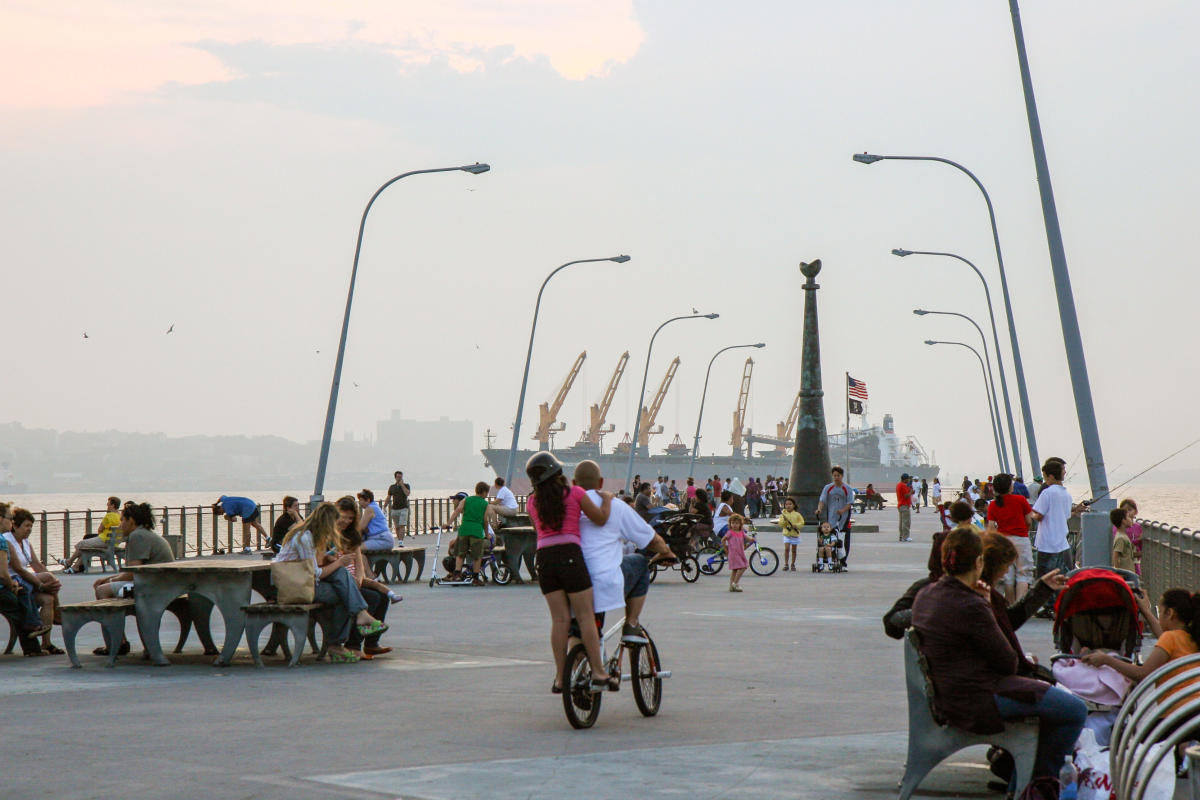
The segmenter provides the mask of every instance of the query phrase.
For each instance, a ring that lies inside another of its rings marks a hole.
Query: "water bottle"
[[[1060,800],[1076,800],[1078,792],[1078,771],[1073,762],[1073,756],[1066,756],[1064,760],[1064,764],[1059,773],[1059,781],[1061,786],[1059,796]]]

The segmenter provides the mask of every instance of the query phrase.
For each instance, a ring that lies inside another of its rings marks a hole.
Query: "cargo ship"
[[[759,435],[743,427],[754,361],[746,358],[737,406],[734,412],[730,455],[696,455],[693,467],[692,450],[678,435],[657,454],[650,445],[651,438],[664,432],[656,420],[681,360],[673,359],[649,406],[642,407],[633,473],[647,479],[664,476],[682,486],[690,475],[700,483],[716,474],[723,479],[756,477],[765,481],[768,476],[788,476],[791,469],[791,454],[800,399],[798,393],[786,420],[777,424],[774,436]],[[549,450],[563,462],[569,474],[581,460],[594,460],[600,465],[607,489],[614,491],[624,488],[632,439],[629,434],[607,452],[602,439],[614,431],[614,426],[605,421],[630,355],[623,353],[600,402],[590,407],[589,424],[575,444],[564,448],[554,448],[553,436],[567,428],[556,418],[587,355],[585,350],[577,358],[553,401],[539,405],[539,426],[532,436],[538,447],[517,450],[513,474],[513,491],[524,494],[530,487],[522,466],[536,451]],[[847,480],[856,487],[892,488],[904,473],[932,481],[940,469],[915,437],[897,435],[892,414],[884,414],[880,425],[867,425],[865,415],[861,426],[847,432],[829,433],[831,461],[847,468]],[[482,452],[488,467],[501,477],[508,471],[509,449],[494,447],[496,436],[488,430]]]

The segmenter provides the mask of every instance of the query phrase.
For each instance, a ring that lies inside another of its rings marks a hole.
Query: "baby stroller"
[[[1089,667],[1076,659],[1085,650],[1105,650],[1135,663],[1141,662],[1142,628],[1134,590],[1140,590],[1138,577],[1134,572],[1109,568],[1087,568],[1069,572],[1067,585],[1056,600],[1053,633],[1057,653],[1051,657],[1051,668],[1056,681],[1082,698],[1088,707],[1089,717],[1086,726],[1094,731],[1099,744],[1107,744],[1112,724],[1131,685],[1130,681],[1112,670]]]
[[[817,546],[816,559],[812,565],[812,573],[827,572],[838,573],[846,571],[845,559],[847,554],[844,543],[844,537],[840,528],[834,528],[827,538],[818,532],[817,537]],[[823,563],[821,553],[824,547],[833,547],[832,559],[830,563]]]
[[[700,575],[700,568],[696,558],[698,547],[694,536],[699,532],[693,529],[708,520],[705,516],[670,510],[666,510],[652,517],[650,524],[664,539],[675,558],[674,562],[659,561],[651,566],[650,579],[652,583],[659,572],[669,569],[678,569],[686,582],[694,583]]]

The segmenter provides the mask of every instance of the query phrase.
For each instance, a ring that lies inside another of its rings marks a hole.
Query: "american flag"
[[[867,386],[865,382],[857,380],[851,377],[847,376],[847,389],[849,396],[864,401],[868,400]]]

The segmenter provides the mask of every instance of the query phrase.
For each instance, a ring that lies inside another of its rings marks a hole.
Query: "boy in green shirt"
[[[481,569],[485,544],[488,507],[487,497],[490,486],[485,482],[476,483],[475,496],[464,498],[457,506],[446,524],[451,525],[461,516],[455,545],[456,559],[455,573],[447,577],[447,581],[464,580],[471,575],[473,585],[480,586],[484,585]],[[467,560],[476,570],[472,576],[470,568],[464,573],[464,564]]]

